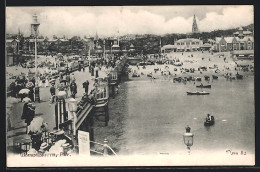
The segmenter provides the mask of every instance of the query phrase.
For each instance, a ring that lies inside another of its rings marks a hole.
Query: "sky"
[[[254,11],[253,6],[245,5],[205,6],[108,6],[104,7],[100,6],[84,7],[83,6],[73,7],[6,7],[6,33],[17,33],[19,29],[27,37],[30,33],[30,25],[32,22],[32,15],[36,14],[40,23],[39,30],[40,35],[51,37],[54,35],[60,37],[64,35],[67,37],[76,36],[95,36],[96,31],[99,37],[113,36],[129,34],[156,34],[160,35],[170,33],[190,33],[192,29],[193,16],[195,13],[199,31],[206,32],[221,29],[227,29],[234,28],[251,24],[254,22]]]

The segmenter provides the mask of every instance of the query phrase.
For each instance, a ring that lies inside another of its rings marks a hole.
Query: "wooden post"
[[[104,107],[105,115],[105,126],[108,126],[108,122],[109,118],[108,113],[108,107],[107,109],[108,105],[108,104]]]

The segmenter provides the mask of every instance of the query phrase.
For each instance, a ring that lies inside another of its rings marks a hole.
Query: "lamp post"
[[[73,115],[73,135],[76,136],[76,127],[77,117],[76,113],[77,109],[77,103],[78,101],[76,99],[72,98],[70,98],[68,102],[68,106],[69,110]]]
[[[31,25],[31,31],[35,38],[35,78],[36,84],[38,84],[37,73],[37,36],[39,31],[38,30],[40,24],[37,20],[37,15],[33,15],[33,23]]]
[[[65,120],[65,115],[66,111],[65,104],[65,99],[67,95],[68,94],[64,91],[59,91],[56,95],[58,99],[58,100],[55,106],[55,110],[56,126],[58,130],[59,128],[59,124],[64,122]]]
[[[184,129],[186,129],[186,131],[183,135],[184,143],[187,147],[188,151],[189,156],[190,154],[190,148],[193,144],[193,137],[194,135],[190,132],[191,128],[188,126]]]
[[[106,59],[105,46],[105,38],[103,42],[104,46],[104,59]]]

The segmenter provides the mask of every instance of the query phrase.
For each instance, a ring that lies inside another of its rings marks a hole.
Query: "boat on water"
[[[204,75],[205,80],[210,80],[210,76],[205,75],[205,77]]]
[[[218,76],[214,75],[212,75],[213,79],[218,79]]]
[[[237,74],[236,73],[236,78],[239,79],[243,79],[243,75]]]
[[[214,125],[215,122],[214,117],[215,116],[211,116],[211,120],[209,120],[205,119],[204,124],[205,126],[209,126]]]
[[[195,77],[196,81],[201,81],[201,77],[196,77],[196,79]]]
[[[195,87],[200,88],[211,88],[211,85],[206,85],[200,84],[202,85],[198,85]]]
[[[202,92],[198,91],[194,91],[196,92],[187,92],[187,95],[209,95],[210,93],[209,92],[201,91]]]
[[[137,73],[135,71],[132,75],[132,77],[139,77],[141,76]]]
[[[152,77],[154,76],[150,73],[146,75],[148,76],[146,77]]]

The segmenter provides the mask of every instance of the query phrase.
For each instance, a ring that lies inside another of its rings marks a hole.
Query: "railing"
[[[84,120],[86,118],[93,108],[93,105],[90,103],[88,103],[81,112],[77,114],[77,118],[76,127],[75,129],[77,130],[80,126]]]
[[[108,150],[107,152],[108,148],[113,154],[113,155],[117,156],[117,155],[113,149],[109,146],[107,145],[107,141],[105,138],[104,143],[105,144],[97,143],[99,142],[90,141],[90,143],[92,143],[102,146],[104,150],[104,152],[100,152],[92,149],[90,149],[90,151],[104,156],[108,156]]]

